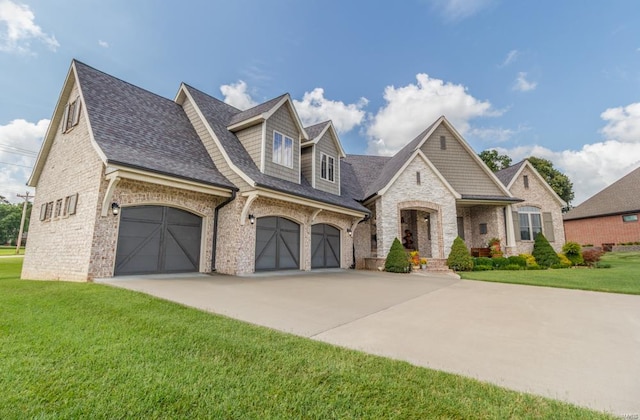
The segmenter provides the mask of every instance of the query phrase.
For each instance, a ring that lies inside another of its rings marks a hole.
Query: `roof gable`
[[[625,213],[640,212],[640,166],[591,197],[578,206],[570,210],[564,217],[565,220],[577,219]]]
[[[496,175],[506,186],[510,190],[526,168],[534,175],[552,197],[563,207],[568,204],[563,200],[558,195],[550,186],[542,176],[529,161],[526,159],[518,163],[502,170],[496,173]],[[506,184],[505,181],[509,181]]]
[[[306,147],[319,142],[328,131],[339,153],[339,158],[343,158],[347,156],[342,146],[337,133],[333,124],[331,120],[328,121],[322,122],[309,127],[305,127],[305,131],[306,131],[309,137],[309,141],[302,144],[301,147]]]
[[[291,99],[290,95],[287,93],[258,105],[245,111],[241,111],[235,114],[228,122],[227,130],[234,132],[262,122],[267,120],[272,116],[283,106],[287,106],[298,129],[301,134],[302,139],[308,139],[308,135],[305,131],[301,121]]]

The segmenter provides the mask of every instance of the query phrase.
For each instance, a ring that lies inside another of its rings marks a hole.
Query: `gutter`
[[[214,212],[214,230],[213,232],[212,251],[211,272],[217,272],[216,265],[216,254],[218,226],[218,220],[219,210],[224,207],[236,198],[236,189],[232,189],[232,196],[215,207]]]

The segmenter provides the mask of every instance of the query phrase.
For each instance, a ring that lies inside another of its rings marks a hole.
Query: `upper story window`
[[[63,117],[62,122],[62,132],[64,133],[69,131],[75,126],[79,123],[81,103],[79,98],[76,98],[74,101],[69,103],[65,108]]]
[[[523,178],[524,188],[527,189],[529,188],[529,179],[528,175],[524,175]]]
[[[542,215],[539,208],[530,206],[526,206],[518,209],[520,229],[520,236],[521,240],[533,240],[538,234],[542,232]]]
[[[622,216],[623,222],[638,222],[638,215],[636,214],[632,214],[634,215],[624,215]]]
[[[335,183],[335,161],[334,157],[321,153],[321,178]]]
[[[282,134],[274,130],[273,143],[273,162],[285,166],[292,168],[293,166],[293,139]]]
[[[445,136],[440,136],[440,148],[441,150],[445,150],[447,149],[447,145],[446,138]]]

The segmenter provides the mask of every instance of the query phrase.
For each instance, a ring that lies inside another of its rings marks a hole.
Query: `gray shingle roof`
[[[277,97],[256,106],[247,110],[236,113],[228,122],[228,126],[230,126],[250,119],[261,114],[269,111],[288,94],[284,94]]]
[[[110,163],[141,169],[231,189],[236,187],[218,171],[181,107],[171,100],[159,96],[104,73],[78,61],[74,61],[86,109],[88,113],[94,138]]]
[[[347,184],[358,182],[354,177],[350,178],[351,171],[347,168],[347,176],[341,175],[341,196],[314,189],[307,180],[302,177],[302,182],[298,184],[268,175],[261,172],[235,134],[227,129],[231,120],[237,120],[237,115],[240,111],[211,96],[192,87],[184,85],[201,111],[233,163],[259,186],[309,199],[368,213],[367,209],[357,201],[359,197],[351,194],[359,191],[359,187],[353,187]]]
[[[307,127],[304,128],[307,133],[310,141],[316,138],[325,128],[330,122],[331,121],[326,121]]]
[[[496,177],[498,178],[505,187],[509,185],[513,178],[520,169],[526,162],[526,159],[519,162],[506,168],[499,171],[495,172]]]
[[[640,167],[637,168],[574,208],[564,215],[564,220],[570,220],[625,213],[640,212]]]

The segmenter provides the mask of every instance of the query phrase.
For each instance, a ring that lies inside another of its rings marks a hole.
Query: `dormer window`
[[[80,111],[80,107],[81,103],[79,98],[75,98],[77,99],[69,103],[65,108],[65,109],[62,121],[62,132],[65,133],[71,130],[75,126],[79,123]]]
[[[335,158],[331,156],[321,153],[321,178],[331,182],[335,182]]]
[[[274,130],[273,143],[273,162],[278,164],[292,168],[293,166],[293,139],[282,134]]]

